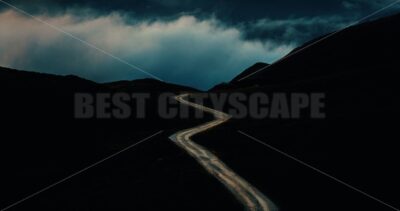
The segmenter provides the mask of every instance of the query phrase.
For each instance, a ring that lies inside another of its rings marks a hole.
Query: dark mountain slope
[[[246,79],[241,81],[237,85],[258,82],[266,84],[289,82],[297,82],[303,80],[317,79],[323,77],[334,77],[342,74],[367,74],[386,75],[391,74],[397,70],[398,57],[400,46],[398,39],[400,32],[400,14],[388,17],[372,22],[368,22],[355,26],[351,27],[333,35],[324,40],[301,51],[286,59],[271,66],[265,70],[261,71]],[[297,49],[302,49],[306,44]],[[292,54],[298,50],[295,49]]]
[[[238,75],[233,79],[232,78],[231,83],[237,82],[237,81],[246,76],[252,74],[261,69],[265,68],[269,66],[269,64],[259,62],[248,68]]]
[[[237,82],[244,77],[248,75],[250,75],[260,70],[269,66],[269,64],[268,64],[260,62],[253,65],[245,70],[230,81],[230,84],[228,83],[222,83],[215,86],[209,90],[209,92],[218,91],[225,90],[223,89],[228,89],[232,86],[229,85]]]

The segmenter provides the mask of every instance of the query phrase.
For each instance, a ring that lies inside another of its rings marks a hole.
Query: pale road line
[[[232,193],[244,206],[249,211],[276,211],[277,209],[275,205],[265,196],[258,190],[238,175],[212,153],[205,148],[197,144],[191,140],[191,137],[195,135],[215,127],[229,120],[232,117],[222,112],[200,105],[188,101],[184,99],[189,94],[185,94],[174,97],[176,100],[181,103],[212,114],[214,115],[215,120],[196,127],[177,132],[170,137],[173,142],[183,149],[190,155],[197,160],[199,164],[203,166],[206,170],[228,188]]]

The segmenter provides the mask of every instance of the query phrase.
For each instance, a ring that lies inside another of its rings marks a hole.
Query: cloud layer
[[[245,68],[258,61],[271,62],[281,57],[296,46],[289,44],[277,43],[271,40],[258,41],[254,40],[247,40],[239,27],[226,26],[214,18],[200,20],[192,16],[184,16],[171,20],[160,20],[152,21],[127,19],[119,13],[112,13],[108,15],[85,18],[79,18],[73,14],[80,14],[75,11],[74,13],[55,16],[40,16],[39,18],[98,47],[167,81],[193,86],[204,90],[217,83],[229,80]],[[61,74],[73,74],[101,82],[149,77],[134,69],[49,27],[30,18],[22,16],[11,10],[0,12],[0,65],[9,67]]]
[[[323,17],[319,16],[306,18],[304,17],[297,18],[279,19],[272,19],[266,18],[257,20],[243,25],[243,31],[246,31],[246,37],[250,39],[264,39],[271,40],[278,43],[294,43],[295,45],[299,45],[324,34],[330,32],[338,30],[347,26],[352,22],[340,16],[327,16]]]

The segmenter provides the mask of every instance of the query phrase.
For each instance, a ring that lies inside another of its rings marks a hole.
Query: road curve
[[[212,114],[214,115],[215,120],[192,128],[183,130],[176,133],[171,136],[170,139],[194,158],[212,175],[225,185],[244,206],[248,211],[273,211],[277,210],[275,205],[269,200],[259,191],[245,180],[238,175],[214,155],[205,148],[197,144],[191,140],[191,137],[199,133],[203,132],[219,125],[229,120],[232,117],[222,112],[200,105],[188,101],[184,99],[189,94],[184,94],[175,97],[175,99],[181,103]]]

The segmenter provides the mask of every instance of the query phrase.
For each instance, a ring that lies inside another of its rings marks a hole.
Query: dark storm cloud
[[[217,18],[226,21],[244,21],[260,19],[265,17],[282,19],[290,17],[317,16],[335,15],[348,13],[349,14],[360,11],[345,11],[344,8],[353,8],[357,7],[364,10],[375,9],[391,2],[390,0],[327,0],[323,1],[319,0],[278,0],[248,0],[246,1],[240,0],[167,0],[79,0],[7,0],[11,3],[31,10],[52,12],[68,8],[75,7],[81,8],[86,7],[94,8],[99,11],[107,12],[118,10],[126,12],[130,12],[142,16],[153,16],[158,15],[162,16],[175,15],[184,12],[195,12],[201,14],[215,14]]]
[[[295,45],[300,45],[322,34],[340,29],[350,24],[352,20],[349,20],[340,16],[328,16],[326,17],[297,18],[281,19],[274,19],[266,18],[242,24],[242,30],[246,32],[246,38],[251,40],[255,39],[259,39],[261,40],[266,39],[271,40],[278,43],[292,43]]]
[[[132,16],[137,22],[140,18],[144,20],[175,19],[183,15],[192,15],[199,19],[208,19],[212,16],[227,25],[238,27],[248,31],[247,38],[254,38],[267,39],[272,38],[277,39],[281,33],[286,33],[282,41],[287,42],[289,38],[296,42],[303,42],[313,38],[337,29],[341,24],[350,22],[358,19],[394,1],[394,0],[306,0],[248,0],[246,1],[240,0],[135,0],[30,0],[7,0],[7,1],[30,12],[37,14],[41,14],[58,15],[82,10],[82,8],[91,8],[90,15],[95,15],[100,16],[109,14],[116,11],[122,14]],[[275,29],[271,27],[260,27],[260,23],[265,20],[283,23]],[[286,36],[290,30],[300,33],[291,37]],[[74,14],[77,17],[86,15],[86,13]],[[304,20],[304,23],[295,24],[293,21],[299,22]],[[314,21],[315,25],[314,27],[310,21]],[[0,7],[6,7],[0,3]],[[253,27],[254,23],[258,23]]]

